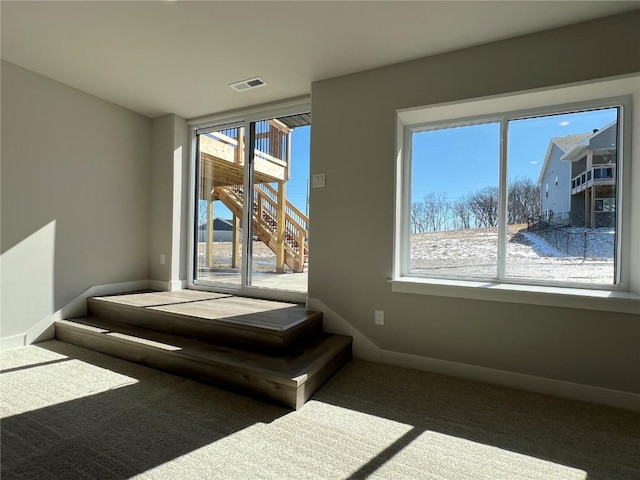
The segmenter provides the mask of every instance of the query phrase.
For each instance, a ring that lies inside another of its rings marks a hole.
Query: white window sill
[[[393,292],[461,298],[492,301],[582,309],[626,313],[640,314],[640,295],[632,293],[580,288],[573,288],[549,286],[537,286],[501,283],[493,283],[485,281],[450,280],[409,277],[402,277],[390,281]]]

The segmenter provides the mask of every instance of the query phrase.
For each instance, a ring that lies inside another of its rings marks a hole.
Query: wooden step
[[[55,321],[56,339],[147,366],[258,396],[295,409],[300,408],[321,386],[351,358],[351,337],[319,333],[302,347],[280,355],[266,355],[229,347],[211,344],[190,338],[158,332],[134,326],[88,316],[74,319]]]
[[[239,297],[226,294],[214,293],[191,290],[183,290],[174,292],[137,293],[104,297],[95,297],[88,300],[88,315],[157,331],[218,343],[226,343],[230,345],[249,345],[265,351],[272,349],[288,349],[307,340],[322,331],[322,313],[307,311],[303,305]]]

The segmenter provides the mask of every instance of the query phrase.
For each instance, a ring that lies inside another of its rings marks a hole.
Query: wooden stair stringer
[[[260,222],[258,217],[254,211],[252,215],[253,232],[272,252],[277,254],[277,238],[275,231],[269,230],[266,226],[266,222]],[[216,196],[237,218],[242,218],[244,199],[237,195],[232,195],[229,191],[229,187],[216,187]],[[298,253],[285,241],[284,251],[285,249],[285,264],[291,268],[294,272],[302,272],[308,255],[304,254],[304,260],[302,264],[299,260]],[[306,248],[303,246],[298,246],[298,248]],[[275,226],[275,219],[273,221]]]

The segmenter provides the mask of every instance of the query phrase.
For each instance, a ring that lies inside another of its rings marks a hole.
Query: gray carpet
[[[296,412],[59,342],[53,341],[1,353],[1,463],[3,480],[16,479],[342,479],[372,478],[407,479],[548,479],[569,480],[640,479],[640,414],[575,402],[416,371],[353,360],[308,403]]]

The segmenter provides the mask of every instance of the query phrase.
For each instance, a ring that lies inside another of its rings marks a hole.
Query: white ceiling
[[[640,8],[640,1],[500,1],[496,2],[306,1],[256,2],[128,1],[38,2],[1,0],[1,51],[3,59],[151,117],[171,112],[189,118],[310,94],[311,82],[364,70]],[[242,94],[231,90],[227,84],[260,75],[269,85]]]

